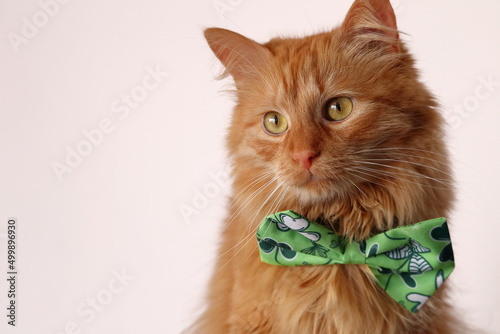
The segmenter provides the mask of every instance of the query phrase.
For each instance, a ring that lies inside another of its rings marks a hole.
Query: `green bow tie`
[[[362,242],[349,242],[344,238],[292,211],[285,211],[265,217],[257,232],[261,259],[268,264],[286,266],[347,264],[364,264],[368,265],[382,288],[394,299],[411,312],[417,312],[454,269],[454,261],[449,232],[445,218],[437,218],[411,225],[399,227],[374,236]]]

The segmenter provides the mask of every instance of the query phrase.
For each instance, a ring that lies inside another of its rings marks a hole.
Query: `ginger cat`
[[[221,241],[218,262],[210,286],[207,310],[190,330],[200,334],[355,334],[372,333],[395,334],[432,333],[436,334],[459,333],[462,327],[453,317],[453,311],[448,303],[446,282],[417,313],[413,314],[391,299],[374,281],[371,271],[364,265],[347,265],[292,267],[272,266],[261,262],[255,235],[258,225],[266,215],[285,210],[292,210],[319,222],[349,239],[362,240],[389,229],[447,215],[454,197],[447,153],[443,139],[443,121],[434,98],[419,80],[413,59],[398,34],[394,12],[388,0],[356,0],[341,25],[334,30],[302,38],[276,38],[263,45],[228,30],[213,28],[204,31],[209,46],[225,67],[224,76],[233,76],[237,103],[233,113],[227,141],[234,179],[233,194]]]

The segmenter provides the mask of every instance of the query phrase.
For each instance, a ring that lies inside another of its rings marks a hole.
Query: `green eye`
[[[351,113],[353,108],[353,104],[351,99],[347,97],[335,97],[327,102],[325,106],[325,118],[330,121],[340,121],[346,119]]]
[[[288,124],[287,120],[284,115],[281,114],[276,112],[269,112],[264,115],[263,122],[264,128],[271,134],[280,134],[284,132],[288,129]]]

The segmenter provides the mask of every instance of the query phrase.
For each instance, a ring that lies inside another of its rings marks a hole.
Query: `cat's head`
[[[333,30],[303,38],[276,38],[262,45],[231,31],[214,28],[205,30],[206,38],[211,48],[226,68],[224,75],[231,75],[235,80],[237,103],[232,117],[228,139],[230,153],[235,165],[236,176],[267,181],[274,179],[275,183],[304,203],[312,203],[365,193],[368,188],[389,187],[406,178],[414,178],[406,187],[421,188],[421,182],[429,184],[429,179],[420,177],[433,162],[439,160],[443,150],[440,131],[441,119],[435,109],[436,105],[433,98],[418,80],[412,59],[399,36],[393,9],[388,0],[356,0],[342,24]]]

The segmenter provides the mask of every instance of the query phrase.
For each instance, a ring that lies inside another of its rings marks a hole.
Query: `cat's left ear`
[[[368,33],[376,33],[384,37],[387,43],[391,44],[392,48],[395,52],[399,52],[399,36],[397,28],[396,17],[392,6],[389,0],[355,0],[348,13],[342,25],[342,27],[346,32],[357,35],[362,35]]]

